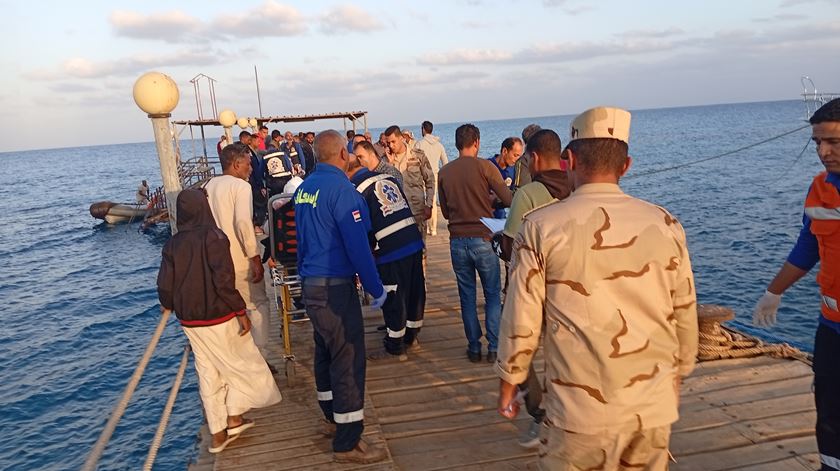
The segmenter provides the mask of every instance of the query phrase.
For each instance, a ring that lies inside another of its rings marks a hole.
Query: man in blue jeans
[[[471,124],[464,124],[456,129],[455,141],[460,156],[440,169],[438,179],[439,197],[442,214],[449,222],[451,260],[458,286],[462,318],[468,343],[467,356],[472,363],[481,361],[481,340],[482,332],[477,313],[475,272],[480,277],[485,299],[485,323],[487,343],[487,362],[496,363],[501,307],[500,264],[490,244],[491,233],[479,220],[483,217],[492,217],[494,197],[488,195],[492,191],[504,207],[509,207],[513,194],[505,184],[495,166],[487,160],[479,157],[480,137],[479,129]]]

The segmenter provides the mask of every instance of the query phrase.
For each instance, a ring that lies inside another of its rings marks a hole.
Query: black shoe
[[[467,349],[466,353],[468,358],[470,362],[477,363],[481,361],[482,356],[480,351],[478,352],[473,352],[468,349]]]
[[[487,364],[488,363],[495,363],[497,359],[497,352],[493,351],[488,351],[486,357]]]

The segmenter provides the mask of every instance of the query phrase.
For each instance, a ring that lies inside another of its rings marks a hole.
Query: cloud
[[[437,89],[444,85],[448,87],[459,85],[474,86],[477,81],[489,78],[491,74],[481,71],[434,73],[415,73],[403,74],[386,70],[363,71],[345,70],[328,70],[308,69],[293,77],[282,76],[281,87],[288,96],[297,98],[306,97],[354,97],[367,93],[379,96],[386,92],[403,93],[406,89],[414,92],[426,88]]]
[[[269,0],[260,6],[243,13],[220,16],[215,19],[212,25],[213,31],[234,37],[241,38],[272,37],[284,37],[301,35],[307,31],[307,19],[294,7]]]
[[[549,63],[591,59],[607,56],[644,54],[666,50],[672,46],[668,41],[644,40],[634,41],[615,41],[598,43],[592,42],[570,42],[537,44],[517,51],[512,51],[481,49],[460,49],[446,53],[428,54],[420,57],[417,61],[419,65],[444,66],[475,64],[520,64]]]
[[[568,0],[543,0],[542,5],[547,8],[559,8],[569,15],[574,16],[584,12],[593,10],[596,8],[590,5],[574,5],[572,1]]]
[[[331,34],[340,34],[356,32],[370,32],[384,29],[384,23],[372,14],[357,6],[346,4],[332,7],[320,14],[308,17],[296,8],[273,0],[267,0],[262,4],[246,11],[220,15],[209,21],[205,21],[177,10],[173,11],[147,14],[130,11],[118,10],[110,13],[109,20],[115,34],[120,37],[149,40],[160,40],[172,43],[205,43],[220,36],[228,38],[254,38],[299,36],[308,33],[310,23],[317,22],[324,33]]]
[[[757,18],[753,19],[753,22],[762,23],[766,23],[784,21],[793,21],[807,19],[809,16],[802,14],[786,13],[788,14],[779,14],[769,17],[765,17]]]
[[[490,63],[502,63],[512,61],[514,53],[507,51],[488,49],[458,49],[450,52],[426,54],[418,59],[418,64],[423,65],[445,66],[450,65],[483,64]]]
[[[785,0],[781,2],[780,7],[786,8],[787,7],[792,7],[805,4],[812,3],[832,3],[837,1],[835,0]]]
[[[184,66],[207,66],[223,62],[234,56],[207,49],[187,49],[167,54],[158,55],[152,54],[138,54],[128,57],[114,60],[94,61],[80,57],[71,58],[63,62],[57,69],[49,70],[37,70],[25,73],[24,78],[47,81],[59,81],[67,79],[99,79],[114,76],[130,76],[156,68]]]
[[[331,8],[319,16],[322,31],[328,34],[336,34],[352,32],[360,32],[364,33],[384,29],[383,23],[373,15],[362,9],[353,5],[340,5]]]
[[[631,30],[616,34],[617,37],[626,38],[663,38],[676,36],[684,34],[686,32],[679,28],[673,27],[664,29]]]
[[[101,89],[100,88],[90,85],[71,82],[60,82],[50,86],[49,89],[56,93],[64,94],[67,93],[72,94],[86,92],[93,92]]]
[[[115,33],[119,36],[137,39],[153,39],[171,42],[177,42],[187,40],[203,30],[204,26],[201,21],[180,11],[172,11],[145,15],[135,12],[118,10],[109,14],[109,21]]]

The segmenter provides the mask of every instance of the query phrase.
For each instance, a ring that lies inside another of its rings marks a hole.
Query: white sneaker
[[[530,449],[535,448],[540,444],[540,440],[539,433],[541,426],[541,422],[532,421],[527,431],[523,433],[520,437],[518,442],[521,447]]]

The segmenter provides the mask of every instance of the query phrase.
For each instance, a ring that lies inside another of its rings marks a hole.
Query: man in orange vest
[[[840,98],[830,101],[817,110],[811,118],[812,138],[817,148],[817,153],[826,170],[815,177],[806,197],[802,228],[796,245],[756,306],[752,322],[761,328],[774,325],[782,294],[820,261],[820,269],[816,279],[820,288],[821,302],[821,314],[815,340],[813,361],[815,402],[817,411],[816,435],[823,470],[840,470],[840,305],[840,198]]]

